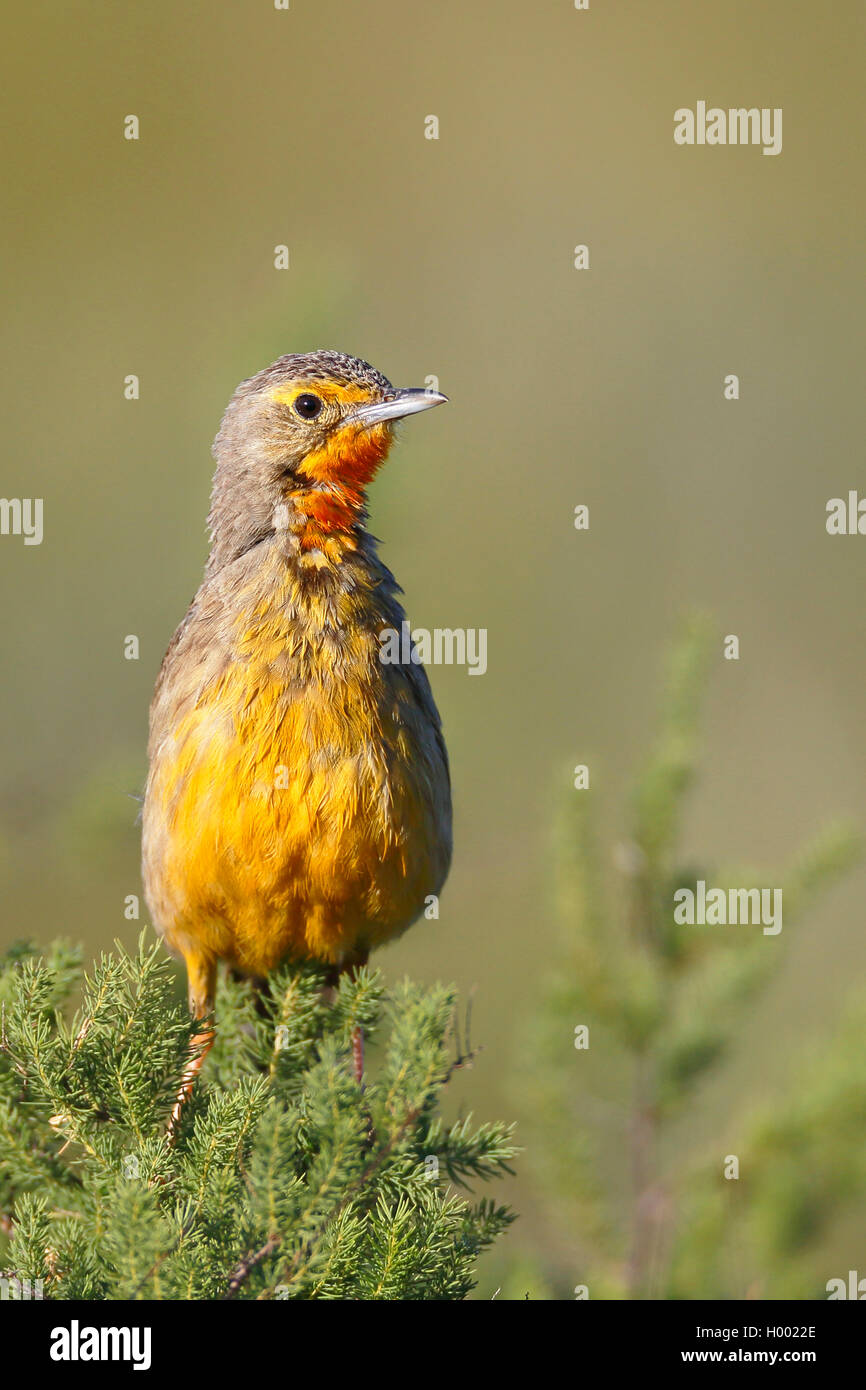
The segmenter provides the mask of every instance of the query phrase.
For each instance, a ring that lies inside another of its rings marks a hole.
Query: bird
[[[175,1128],[213,1039],[218,964],[260,980],[285,960],[316,962],[336,978],[365,964],[371,950],[399,937],[439,894],[449,871],[452,849],[451,782],[441,722],[418,650],[384,661],[384,634],[405,631],[399,588],[367,527],[367,489],[389,452],[396,423],[448,400],[428,388],[397,389],[369,363],[340,351],[288,353],[236,387],[212,446],[216,464],[208,520],[210,547],[202,581],[162,660],[150,707],[147,776],[142,807],[142,877],[151,918],[170,951],[186,963],[189,1012],[203,1026],[194,1038],[170,1125]],[[361,1034],[352,1047],[356,1078],[364,1075]]]

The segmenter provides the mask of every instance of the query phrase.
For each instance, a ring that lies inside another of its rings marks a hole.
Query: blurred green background
[[[123,897],[140,891],[135,795],[143,785],[148,700],[164,649],[202,575],[213,437],[234,385],[282,353],[330,346],[363,356],[402,386],[435,374],[452,404],[408,426],[372,494],[372,523],[416,625],[489,629],[488,673],[480,680],[453,666],[430,671],[451,751],[457,851],[439,922],[422,924],[378,959],[387,972],[476,986],[472,1038],[485,1048],[456,1097],[482,1117],[525,1116],[516,1063],[557,933],[550,891],[554,813],[577,762],[589,763],[614,823],[652,727],[662,652],[683,609],[698,605],[741,641],[740,662],[718,661],[711,678],[704,780],[689,806],[685,853],[760,863],[784,860],[831,816],[865,820],[863,539],[827,537],[824,505],[863,478],[863,183],[854,150],[862,135],[863,7],[843,0],[828,10],[802,0],[735,0],[727,5],[595,3],[581,14],[566,0],[479,6],[293,1],[288,13],[262,3],[58,7],[37,1],[7,17],[9,62],[0,101],[6,148],[3,495],[44,497],[44,544],[0,538],[4,663],[0,813],[3,938],[73,936],[91,952],[139,930],[123,916]],[[819,904],[700,1105],[687,1144],[746,1100],[771,1104],[796,1049],[819,1045],[848,984],[866,976],[862,868]],[[784,152],[675,147],[672,112],[697,103],[784,108]],[[511,1258],[569,1279],[569,1250],[532,1180],[531,1150],[544,1145],[543,1127],[529,1119],[519,1135],[529,1155],[509,1193],[523,1217],[506,1239]],[[866,1260],[866,1225],[827,1251],[827,1276]],[[574,244],[590,245],[591,270],[572,269]],[[740,375],[741,400],[723,400],[723,376]],[[590,531],[573,530],[575,504],[590,505]],[[140,375],[141,400],[123,400],[126,374]],[[124,661],[123,638],[139,635],[141,660]],[[289,244],[291,269],[272,268],[276,244]],[[138,143],[122,139],[128,113],[142,122]],[[428,114],[440,118],[439,141],[423,138]]]

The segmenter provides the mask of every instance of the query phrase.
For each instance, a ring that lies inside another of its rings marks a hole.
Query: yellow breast
[[[209,606],[197,600],[168,660],[152,711],[151,764],[144,809],[144,865],[146,893],[157,924],[180,950],[189,939],[251,973],[266,973],[285,955],[338,963],[401,932],[420,914],[429,895],[438,894],[447,872],[451,848],[449,774],[436,712],[422,668],[383,665],[378,658],[381,626],[398,625],[402,614],[393,598],[384,603],[376,585],[352,584],[337,592],[301,587],[276,554],[269,565],[262,555],[250,579]]]

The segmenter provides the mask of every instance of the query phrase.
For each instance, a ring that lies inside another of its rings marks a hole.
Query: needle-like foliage
[[[195,1029],[177,995],[175,970],[162,949],[142,939],[134,956],[119,947],[84,976],[78,954],[60,943],[41,958],[32,947],[16,947],[0,964],[0,1218],[6,1236],[5,1287],[12,1297],[38,1289],[51,1299],[463,1299],[473,1287],[476,1259],[513,1219],[506,1207],[467,1199],[463,1186],[507,1172],[515,1151],[508,1125],[443,1124],[438,1112],[443,1089],[468,1059],[455,1054],[453,991],[404,983],[388,994],[379,973],[364,970],[329,997],[321,974],[312,968],[281,968],[263,992],[227,977],[220,990],[217,1041],[171,1142],[166,1127]],[[359,1025],[365,1031],[369,1068],[363,1087],[355,1081],[351,1060],[352,1035]]]
[[[698,766],[701,703],[713,652],[721,647],[703,618],[686,621],[669,656],[657,735],[632,795],[630,824],[617,845],[604,847],[596,791],[574,790],[560,819],[556,863],[562,949],[550,971],[545,1000],[531,1026],[520,1083],[541,1141],[528,1146],[560,1234],[570,1241],[561,1287],[594,1298],[719,1298],[824,1296],[815,1247],[842,1219],[864,1169],[863,1006],[844,1032],[826,1042],[819,1067],[809,1069],[761,1122],[726,1115],[722,1131],[711,1134],[699,1110],[706,1085],[741,1041],[743,1030],[781,965],[791,936],[815,901],[862,857],[862,834],[849,824],[829,826],[792,857],[789,867],[767,871],[686,861],[680,849],[681,829]],[[784,933],[766,934],[760,925],[692,925],[676,920],[675,894],[701,881],[729,893],[759,884],[777,887],[784,905]],[[852,1044],[860,1022],[860,1051]]]

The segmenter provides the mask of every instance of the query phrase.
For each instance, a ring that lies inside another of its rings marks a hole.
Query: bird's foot
[[[191,1096],[196,1078],[215,1039],[215,1031],[211,1028],[206,1031],[193,1037],[190,1044],[191,1056],[185,1067],[169,1123],[167,1134],[169,1145],[171,1148],[176,1141],[184,1106]]]

